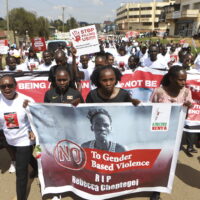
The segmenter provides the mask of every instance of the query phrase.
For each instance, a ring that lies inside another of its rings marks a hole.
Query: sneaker
[[[15,173],[16,172],[15,161],[11,161],[10,168],[9,166],[8,172],[11,173]]]
[[[198,153],[198,151],[193,147],[188,147],[187,150],[188,153]]]
[[[153,192],[150,198],[150,200],[160,200],[160,192]]]
[[[57,196],[55,196],[51,199],[54,200],[61,200],[61,195]]]

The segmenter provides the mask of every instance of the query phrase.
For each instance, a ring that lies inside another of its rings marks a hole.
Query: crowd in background
[[[140,99],[133,99],[127,91],[118,87],[118,81],[120,81],[123,74],[132,73],[139,67],[146,67],[157,70],[168,71],[161,82],[161,86],[152,95],[150,102],[169,103],[182,103],[188,107],[192,106],[192,98],[190,90],[185,87],[187,76],[186,71],[189,70],[200,72],[200,55],[193,54],[190,45],[186,43],[182,44],[171,41],[167,44],[162,44],[160,40],[154,42],[150,39],[142,42],[133,39],[129,40],[120,38],[101,41],[99,41],[100,47],[100,52],[90,55],[86,55],[76,56],[76,49],[72,47],[70,48],[60,45],[58,49],[54,52],[47,50],[38,55],[31,46],[28,50],[20,50],[15,45],[11,45],[5,60],[5,65],[2,64],[2,55],[0,55],[0,67],[1,73],[10,72],[35,71],[45,71],[50,73],[48,79],[51,83],[51,89],[45,93],[44,102],[51,103],[70,103],[74,105],[85,102],[81,95],[81,80],[91,80],[91,90],[86,99],[86,103],[123,102],[132,102],[135,106],[140,103]],[[34,171],[33,177],[37,174],[36,169],[36,165],[32,156],[32,149],[34,141],[28,142],[29,138],[33,139],[32,132],[28,121],[22,125],[20,120],[15,124],[17,128],[12,129],[5,125],[0,124],[0,127],[3,131],[8,144],[4,141],[6,147],[12,159],[12,161],[9,172],[16,172],[17,178],[17,190],[18,200],[26,200],[26,191],[19,188],[26,188],[26,180],[28,175],[22,176],[23,170],[27,172],[27,167],[28,163],[32,164]],[[26,117],[22,105],[26,100],[33,101],[33,100],[17,92],[15,78],[10,75],[5,75],[0,78],[0,87],[1,91],[0,102],[0,106],[4,106],[4,113],[1,110],[0,117],[9,111],[15,110],[17,105],[19,109],[14,112],[19,113],[22,120]],[[187,149],[188,153],[198,153],[194,146],[194,136],[188,133],[187,140]],[[13,137],[12,134],[19,134],[18,131],[23,133],[27,142],[21,144],[17,137]],[[151,200],[157,200],[161,197],[159,193],[155,193],[151,196]],[[29,155],[25,158],[21,158],[24,154]],[[6,120],[1,119],[0,122],[6,123]],[[22,169],[20,163],[25,163]],[[29,147],[23,149],[24,145]],[[197,143],[198,148],[200,143]]]

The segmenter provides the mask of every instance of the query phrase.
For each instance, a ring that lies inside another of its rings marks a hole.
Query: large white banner
[[[131,104],[127,103],[121,104],[83,104],[76,107],[63,104],[30,104],[28,111],[28,115],[31,122],[32,129],[36,135],[37,141],[39,169],[39,176],[41,187],[42,195],[49,193],[59,193],[71,191],[85,199],[105,199],[136,192],[147,191],[171,192],[173,183],[184,122],[186,110],[181,106],[177,104],[151,104],[135,107]]]

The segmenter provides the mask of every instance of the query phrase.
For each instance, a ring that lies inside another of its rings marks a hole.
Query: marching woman
[[[55,86],[56,87],[52,88],[45,93],[44,102],[49,103],[70,103],[74,105],[78,104],[79,103],[84,103],[84,101],[79,91],[74,89],[74,85],[71,78],[69,69],[65,66],[58,66],[55,72]]]
[[[116,87],[117,83],[121,80],[122,75],[120,71],[118,69],[109,65],[107,66],[100,66],[96,68],[93,72],[91,76],[91,80],[92,82],[97,88],[91,91],[90,92],[87,97],[86,100],[87,103],[99,103],[118,102],[131,102],[135,105],[139,105],[140,101],[136,99],[132,99],[127,91],[118,87]]]
[[[84,101],[79,91],[74,89],[74,85],[70,76],[70,72],[68,68],[65,66],[58,66],[55,71],[55,86],[56,87],[52,88],[45,93],[44,102],[49,103],[69,103],[75,106],[79,104],[80,103],[84,103]],[[58,194],[54,196],[53,196],[52,200],[59,200],[62,198],[60,194],[59,196]]]
[[[28,56],[25,61],[26,65],[27,65],[27,69],[31,71],[37,70],[40,63],[39,58],[38,58],[36,53],[32,47],[29,49],[29,51]]]
[[[16,158],[16,182],[17,200],[27,200],[27,193],[28,171],[28,167],[29,163],[30,163],[36,175],[37,172],[37,162],[32,154],[33,150],[34,140],[35,138],[33,133],[31,130],[29,121],[24,108],[23,109],[23,104],[25,100],[34,101],[31,98],[20,93],[16,92],[16,88],[17,84],[15,78],[10,75],[5,75],[0,78],[0,92],[1,90],[0,97],[0,129],[2,129],[6,138],[7,142],[14,153]]]
[[[150,99],[152,103],[182,103],[184,106],[191,107],[193,102],[191,92],[188,88],[185,87],[186,83],[187,76],[186,72],[182,67],[178,66],[172,66],[169,70],[167,74],[165,74],[161,82],[161,86],[160,87],[155,89]],[[160,193],[158,192],[153,192],[152,196],[151,196],[150,200],[159,200],[160,198]],[[188,149],[186,150],[189,150],[189,146]]]

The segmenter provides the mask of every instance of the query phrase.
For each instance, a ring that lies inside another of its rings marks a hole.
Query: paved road
[[[176,172],[172,194],[161,194],[162,200],[200,200],[200,148],[197,154],[194,154],[194,157],[187,157],[183,151],[180,152]],[[8,154],[5,150],[0,150],[0,167],[1,171],[0,178],[0,200],[16,200],[15,191],[15,174],[9,174],[7,171],[10,162]],[[38,179],[35,179],[30,183],[31,187],[29,195],[28,200],[42,200],[40,192],[39,181]],[[132,194],[127,196],[123,196],[118,198],[114,198],[111,200],[148,200],[150,193],[139,193],[137,194]],[[61,200],[80,200],[82,199],[76,196],[71,193],[67,193]],[[46,196],[43,200],[48,200],[52,198]]]

